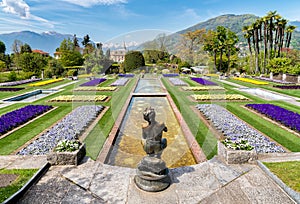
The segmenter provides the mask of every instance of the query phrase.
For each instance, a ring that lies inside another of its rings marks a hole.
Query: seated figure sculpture
[[[156,114],[153,108],[149,107],[148,109],[147,107],[143,113],[144,118],[148,123],[147,125],[143,125],[142,130],[142,141],[143,147],[145,151],[149,156],[153,156],[159,158],[160,158],[163,149],[166,148],[167,144],[167,140],[164,138],[162,138],[163,131],[167,133],[167,128],[164,123],[157,122],[155,119]]]

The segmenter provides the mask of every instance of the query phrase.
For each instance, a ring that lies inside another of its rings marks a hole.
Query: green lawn
[[[263,164],[267,167],[268,167],[271,172],[273,173],[279,178],[288,186],[294,190],[300,193],[300,162],[298,161],[294,161],[292,162],[282,162],[270,163],[264,162]]]
[[[1,203],[7,199],[15,193],[25,185],[32,177],[37,171],[37,169],[21,169],[23,170],[17,169],[10,170],[4,169],[0,169],[0,174],[13,174],[18,175],[17,179],[8,186],[6,187],[0,188],[0,203]]]

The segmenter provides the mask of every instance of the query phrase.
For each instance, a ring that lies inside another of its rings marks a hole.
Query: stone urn
[[[82,159],[83,159],[86,154],[86,148],[84,143],[82,143],[79,148],[78,150],[71,152],[61,152],[51,151],[47,156],[47,161],[52,165],[78,165]]]
[[[222,160],[226,162],[228,164],[238,164],[249,163],[253,162],[257,160],[257,154],[255,150],[256,149],[249,150],[251,151],[245,150],[236,150],[226,147],[222,142],[218,141],[218,157]]]

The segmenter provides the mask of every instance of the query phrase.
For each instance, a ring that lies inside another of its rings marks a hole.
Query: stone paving
[[[236,165],[226,165],[216,157],[206,162],[191,166],[170,169],[170,176],[172,180],[171,186],[164,191],[156,193],[145,192],[137,188],[134,183],[133,179],[136,173],[135,169],[107,165],[97,161],[93,161],[87,158],[79,166],[52,166],[44,176],[34,185],[30,189],[17,203],[104,203],[121,204],[126,203],[130,204],[171,203],[183,204],[204,203],[296,203],[266,174],[256,165],[252,164]],[[36,156],[32,157],[16,156],[0,156],[0,168],[31,168],[45,165],[46,157]]]

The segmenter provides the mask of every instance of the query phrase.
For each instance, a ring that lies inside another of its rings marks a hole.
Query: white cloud
[[[123,3],[127,3],[127,0],[61,0],[64,1],[74,4],[84,7],[90,7],[96,5],[110,5]]]
[[[2,2],[0,2],[0,6],[1,6],[4,12],[13,14],[18,15],[23,18],[29,18],[30,14],[30,7],[22,0],[2,0]]]

